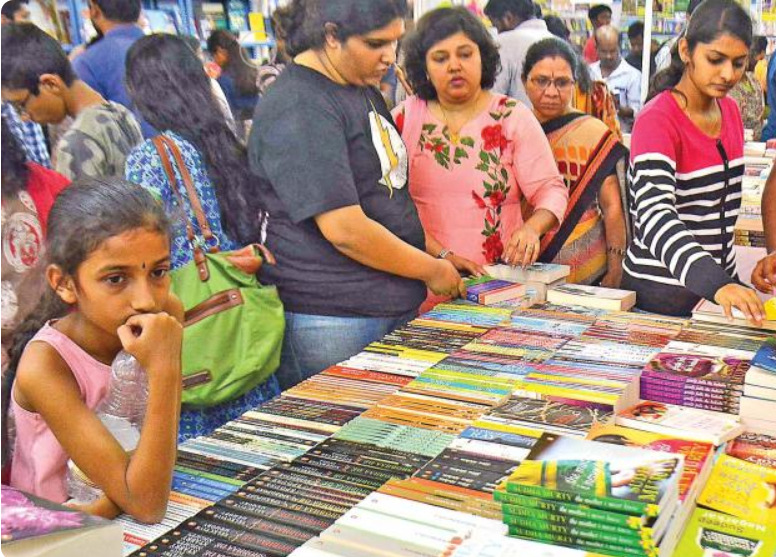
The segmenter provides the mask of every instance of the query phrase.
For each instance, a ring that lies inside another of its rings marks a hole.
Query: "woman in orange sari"
[[[571,104],[579,63],[574,53],[566,43],[556,38],[549,38],[534,44],[528,51],[523,70],[523,79],[534,113],[547,137],[561,173],[564,177],[569,191],[569,203],[561,226],[545,235],[541,242],[539,261],[571,265],[570,282],[582,284],[599,284],[609,287],[619,287],[626,244],[626,228],[616,169],[617,162],[628,154],[617,135],[602,121],[574,109]],[[527,206],[523,208],[528,215],[533,209]]]

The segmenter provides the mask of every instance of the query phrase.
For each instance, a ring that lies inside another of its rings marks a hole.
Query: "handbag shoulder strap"
[[[197,267],[200,280],[207,281],[210,277],[205,254],[199,242],[197,242],[193,226],[188,216],[182,195],[178,188],[175,172],[166,147],[170,147],[173,152],[173,157],[177,153],[176,161],[187,192],[189,188],[194,191],[194,196],[190,198],[191,204],[203,235],[207,241],[214,237],[211,231],[195,190],[191,181],[190,175],[175,144],[167,141],[165,137],[161,135],[153,138],[152,141],[160,157],[162,165],[171,188],[178,201],[184,216],[187,238],[193,253],[193,259]],[[216,245],[212,249],[218,250]]]
[[[176,143],[170,138],[164,135],[157,136],[160,140],[169,150],[172,154],[181,176],[188,197],[202,234],[205,239],[209,241],[213,240],[215,237],[210,226],[205,212],[202,207],[200,199],[195,187],[189,170]],[[210,251],[217,251],[217,240],[215,246],[210,246]]]

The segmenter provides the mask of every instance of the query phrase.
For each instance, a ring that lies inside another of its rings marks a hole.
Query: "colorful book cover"
[[[5,485],[1,485],[0,490],[0,496],[2,500],[2,521],[0,526],[2,543],[12,542],[34,537],[38,537],[70,530],[74,530],[111,525],[109,521],[90,515],[76,511]]]
[[[659,512],[675,505],[678,494],[678,486],[683,468],[683,456],[669,456],[665,453],[578,439],[554,434],[544,434],[506,483],[507,492],[587,505],[604,510],[611,510],[633,515],[657,516]]]
[[[651,534],[652,529],[647,526],[645,517],[628,515],[616,512],[600,510],[586,505],[553,501],[501,491],[494,491],[493,495],[495,500],[502,503],[502,510],[505,515],[519,516],[523,515],[545,517],[549,519],[562,521],[567,518],[573,518],[585,520],[591,520],[601,525],[644,531]]]
[[[726,445],[726,453],[731,456],[756,464],[774,469],[776,469],[776,437],[765,434],[749,432],[745,432],[734,439]]]
[[[466,299],[472,302],[484,305],[500,302],[517,298],[524,296],[526,292],[525,285],[493,278],[488,276],[481,276],[483,277],[469,278],[464,281],[467,291]]]
[[[663,352],[656,356],[647,364],[642,373],[642,381],[646,378],[671,378],[678,383],[689,383],[702,384],[710,382],[722,385],[743,385],[746,372],[749,368],[749,362],[736,358],[723,356],[717,357],[704,355]]]
[[[714,447],[711,443],[707,443],[686,439],[681,439],[657,433],[642,431],[614,425],[595,424],[588,434],[587,439],[600,442],[641,448],[684,456],[684,468],[679,485],[679,494],[680,500],[684,501],[693,490],[697,489],[696,484],[709,464],[714,452]]]
[[[776,553],[776,539],[772,527],[754,523],[740,518],[698,507],[694,512],[674,554],[681,557],[773,557]]]
[[[743,427],[737,418],[728,415],[718,414],[681,406],[668,405],[658,402],[644,401],[619,413],[615,418],[615,422],[619,425],[685,438],[707,441],[718,445],[743,431]]]
[[[767,524],[772,528],[776,527],[776,470],[748,462],[723,454],[719,458],[714,467],[705,488],[698,499],[700,505],[760,524]]]
[[[544,425],[559,427],[586,433],[594,423],[607,420],[611,417],[612,413],[587,406],[581,404],[577,405],[558,402],[517,397],[512,397],[504,404],[494,409],[490,415],[517,420],[523,422],[533,424],[540,428]]]
[[[771,372],[776,373],[776,337],[772,336],[767,338],[758,350],[752,360],[751,365]],[[776,376],[774,376],[774,380],[776,383]]]

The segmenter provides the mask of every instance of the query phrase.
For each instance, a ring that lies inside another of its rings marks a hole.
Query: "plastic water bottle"
[[[133,356],[123,351],[117,355],[112,364],[109,388],[106,396],[96,409],[97,416],[126,452],[134,451],[139,441],[148,398],[148,383],[146,373]],[[72,501],[79,503],[89,503],[102,496],[102,491],[70,460],[68,461],[67,484],[68,494]]]

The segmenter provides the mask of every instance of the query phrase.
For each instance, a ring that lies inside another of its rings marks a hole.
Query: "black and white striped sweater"
[[[738,106],[731,98],[719,100],[723,121],[720,138],[711,138],[699,130],[682,110],[669,92],[664,92],[648,104],[640,114],[633,131],[629,171],[630,211],[634,226],[634,238],[624,263],[624,270],[631,278],[676,287],[683,287],[700,297],[712,299],[719,288],[734,281],[736,270],[733,233],[741,202],[741,187],[743,172],[743,127]]]

